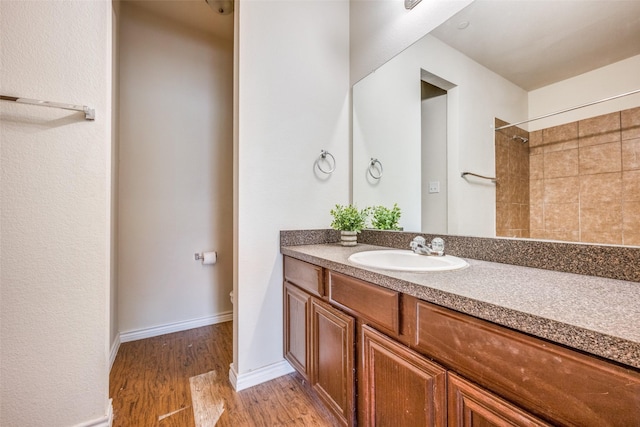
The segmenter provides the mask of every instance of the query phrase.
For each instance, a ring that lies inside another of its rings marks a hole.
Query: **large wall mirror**
[[[401,226],[407,231],[489,237],[499,236],[640,246],[640,55],[640,1],[613,1],[477,0],[353,86],[353,200],[358,206],[399,204],[403,211]],[[504,125],[525,122],[496,131]],[[562,114],[549,114],[570,109]]]

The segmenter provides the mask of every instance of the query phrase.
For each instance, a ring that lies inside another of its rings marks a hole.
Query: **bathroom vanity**
[[[422,273],[406,273],[359,267],[347,259],[355,252],[382,248],[366,244],[349,249],[333,243],[281,247],[284,258],[284,353],[287,360],[310,383],[319,397],[344,425],[446,426],[497,425],[537,426],[541,425],[624,426],[640,425],[640,326],[631,323],[638,320],[638,283],[467,259],[470,266],[464,270]]]

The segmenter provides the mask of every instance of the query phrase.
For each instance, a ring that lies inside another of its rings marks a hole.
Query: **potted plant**
[[[355,206],[350,204],[345,206],[337,204],[330,212],[333,217],[331,227],[341,231],[341,244],[344,246],[355,246],[357,243],[357,235],[365,226],[368,214],[368,209],[358,210]]]
[[[369,208],[372,217],[371,224],[373,228],[381,230],[400,230],[398,222],[401,215],[401,210],[395,202],[392,209],[382,206],[376,206]]]

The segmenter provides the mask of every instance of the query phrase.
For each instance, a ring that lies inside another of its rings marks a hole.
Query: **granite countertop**
[[[344,247],[338,244],[314,244],[316,245],[284,246],[280,249],[283,254],[327,268],[455,310],[636,368],[640,368],[640,283],[482,261],[465,258],[470,267],[453,271],[418,273],[401,272],[363,267],[347,260],[351,253],[388,248],[363,244],[353,247]]]

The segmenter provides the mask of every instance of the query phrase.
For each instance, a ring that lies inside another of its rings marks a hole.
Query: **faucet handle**
[[[439,237],[435,237],[431,242],[431,247],[433,251],[440,252],[444,253],[445,243],[443,239]]]
[[[415,249],[426,246],[426,240],[421,236],[416,236],[412,241],[410,244],[411,249],[415,250]]]
[[[420,244],[421,245],[425,245],[426,243],[426,241],[424,237],[420,236],[416,236],[413,240],[412,243]]]

